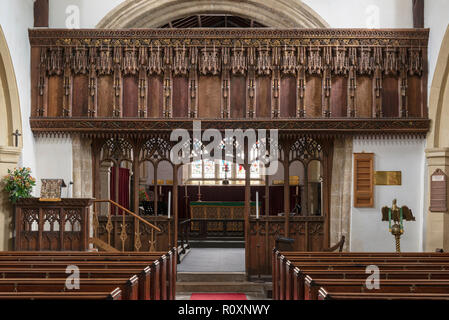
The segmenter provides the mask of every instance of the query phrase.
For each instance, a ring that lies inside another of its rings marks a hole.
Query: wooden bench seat
[[[351,279],[342,280],[338,279],[315,279],[309,276],[306,276],[305,281],[304,300],[317,300],[319,290],[321,287],[328,291],[335,292],[366,293],[437,293],[445,294],[449,297],[449,280],[431,280],[413,279],[391,280],[379,280],[379,289],[368,289],[365,285],[365,280]]]
[[[122,293],[119,287],[109,292],[98,291],[96,292],[0,292],[0,300],[122,300]]]
[[[137,276],[132,276],[130,279],[122,278],[84,279],[80,279],[79,284],[79,289],[75,289],[71,290],[66,287],[66,278],[39,279],[35,278],[0,279],[0,293],[15,292],[74,292],[78,293],[93,292],[105,292],[112,291],[117,287],[121,289],[123,300],[136,300],[139,298],[138,293],[138,280]]]
[[[329,292],[322,288],[319,291],[318,300],[449,300],[449,294],[433,293],[375,293],[371,292],[359,293]]]

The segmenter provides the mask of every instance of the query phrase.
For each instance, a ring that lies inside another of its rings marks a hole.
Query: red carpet
[[[247,298],[245,294],[241,293],[193,293],[190,298],[190,300],[247,300]]]

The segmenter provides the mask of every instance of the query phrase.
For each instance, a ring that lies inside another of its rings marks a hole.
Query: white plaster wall
[[[36,163],[38,175],[37,174],[36,195],[40,196],[40,179],[46,178],[50,179],[63,178],[68,187],[62,189],[62,197],[71,197],[73,188],[69,186],[69,182],[72,181],[73,173],[72,141],[70,137],[36,137],[35,147],[37,156]]]
[[[417,221],[404,223],[405,234],[401,237],[401,251],[422,251],[423,235],[422,231],[423,219],[423,196],[425,148],[425,139],[372,139],[354,138],[353,153],[365,152],[374,154],[374,171],[402,171],[402,186],[375,186],[374,198],[375,208],[353,208],[353,199],[351,195],[351,234],[350,251],[358,252],[363,251],[380,251],[391,252],[395,251],[394,237],[388,231],[388,222],[381,222],[381,208],[385,205],[391,206],[392,201],[395,197],[400,205],[407,205],[412,211]]]
[[[432,0],[430,1],[425,1],[425,27],[430,28],[429,45],[428,58],[429,56],[429,73],[428,84],[429,90],[431,85],[442,41],[446,30],[449,23],[449,0]]]
[[[33,0],[1,0],[0,21],[10,52],[16,77],[19,94],[22,121],[23,147],[21,158],[18,165],[31,168],[33,176],[37,176],[36,167],[34,140],[29,123],[30,111],[31,84],[30,77],[30,47],[28,39],[28,28],[32,27],[34,22],[33,11]]]

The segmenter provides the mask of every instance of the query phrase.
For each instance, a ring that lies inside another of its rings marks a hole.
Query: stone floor
[[[177,271],[180,272],[245,272],[245,253],[244,248],[192,248],[187,255],[178,266]]]

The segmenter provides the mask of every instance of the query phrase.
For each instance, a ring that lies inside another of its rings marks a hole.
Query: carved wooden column
[[[357,103],[356,94],[357,96],[357,48],[349,48],[348,67],[348,74],[347,105],[347,117],[356,117],[357,113],[356,109]]]
[[[246,114],[247,118],[253,118],[256,114],[256,93],[255,95],[256,89],[256,72],[255,68],[256,60],[256,49],[253,47],[249,47],[247,55],[248,55],[248,60],[247,83],[247,95],[246,99],[247,103],[247,107]],[[244,50],[242,47],[242,51]]]
[[[173,213],[172,218],[174,222],[174,232],[173,241],[174,241],[173,245],[177,248],[178,238],[178,171],[180,167],[180,165],[173,165],[173,204],[172,209],[173,207]]]
[[[133,148],[133,190],[134,190],[133,194],[134,198],[133,201],[134,213],[140,215],[139,201],[139,197],[140,167],[140,159],[139,155],[141,150],[139,141],[135,141]],[[139,251],[141,247],[140,232],[140,224],[138,219],[133,219],[134,223],[133,241],[135,251]]]
[[[88,117],[97,117],[97,65],[96,67],[97,59],[97,50],[95,47],[89,48],[89,55],[88,78]]]
[[[122,64],[122,48],[116,45],[113,50],[114,50],[113,57],[114,55],[113,62],[114,66],[113,67],[113,87],[114,91],[113,106],[113,117],[122,117],[123,107],[122,94],[123,96],[123,82],[121,66]]]
[[[250,237],[249,235],[250,231],[250,216],[251,210],[250,203],[251,199],[250,186],[250,169],[248,149],[248,144],[245,140],[244,147],[244,164],[243,164],[245,171],[245,203],[244,208],[245,230],[245,264],[246,268],[245,269],[248,277],[249,263],[249,247],[248,249]]]
[[[154,215],[157,216],[158,212],[158,188],[157,190],[158,184],[158,170],[159,160],[158,162],[157,160],[153,162],[154,170],[154,175],[153,173],[154,179]]]
[[[221,104],[220,111],[221,117],[226,119],[230,117],[230,65],[231,63],[230,48],[223,47],[222,50],[222,71],[221,75],[222,87]]]
[[[398,90],[399,94],[399,117],[408,117],[408,95],[407,93],[408,85],[407,54],[408,56],[407,48],[400,48],[399,57],[399,86]]]
[[[40,117],[47,117],[48,95],[48,87],[47,64],[47,48],[42,47],[40,52],[39,71],[38,94],[38,106],[36,111],[36,115]]]
[[[138,86],[138,116],[142,118],[147,118],[148,100],[148,51],[147,47],[139,47],[139,56],[138,63],[139,67]]]
[[[297,48],[297,66],[298,70],[296,74],[297,76],[297,95],[296,99],[297,105],[296,117],[300,117],[301,118],[305,117],[305,107],[304,103],[306,84],[306,48],[302,46]]]
[[[331,80],[331,76],[332,70],[331,71],[332,55],[332,47],[324,47],[323,52],[323,66],[322,89],[322,113],[323,117],[330,117],[331,115],[330,107],[331,85],[332,84]]]
[[[290,202],[290,188],[289,169],[290,163],[289,158],[291,145],[291,141],[287,139],[282,140],[283,151],[283,155],[284,177],[284,203],[285,223],[285,237],[288,237],[289,232]]]
[[[63,65],[64,63],[63,80],[63,110],[62,115],[65,117],[71,117],[72,113],[72,89],[73,79],[71,65],[71,47],[65,47],[64,50],[64,60]]]
[[[188,116],[191,118],[195,118],[198,113],[198,96],[197,92],[198,88],[198,74],[197,70],[198,66],[198,51],[197,47],[191,47],[189,51],[189,59],[190,63],[189,70],[189,88],[188,111]]]
[[[269,176],[265,171],[265,196],[264,200],[265,208],[265,215],[268,216],[269,216],[270,212],[270,203],[269,180]]]
[[[173,89],[172,69],[173,57],[173,52],[171,47],[164,47],[164,73],[163,90],[164,94],[163,105],[163,116],[166,118],[171,118],[173,114],[172,106],[173,94],[172,95]]]
[[[273,47],[272,50],[272,60],[271,58],[272,64],[272,97],[271,102],[272,118],[279,118],[280,114],[280,65],[279,67],[280,61],[280,47]]]
[[[382,107],[382,78],[383,80],[382,70],[383,66],[382,65],[382,48],[374,48],[374,66],[373,89],[373,117],[378,118],[383,116]]]

